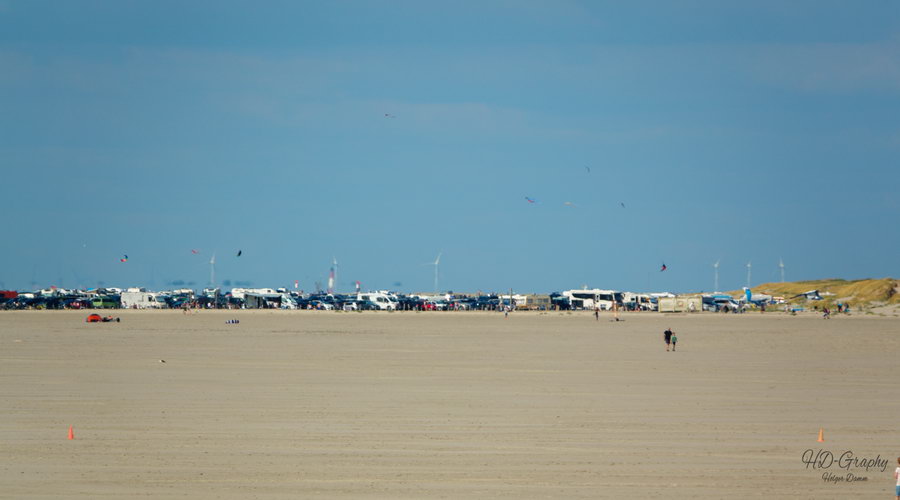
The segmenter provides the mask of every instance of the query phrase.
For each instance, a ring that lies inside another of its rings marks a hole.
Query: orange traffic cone
[[[821,442],[820,443],[825,441],[824,439],[823,432],[823,428],[820,428],[818,436],[817,442]]]
[[[74,437],[73,426],[70,425],[68,432],[68,438],[69,440],[73,440],[75,439]]]

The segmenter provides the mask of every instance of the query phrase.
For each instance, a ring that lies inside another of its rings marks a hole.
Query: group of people
[[[850,305],[842,303],[837,303],[837,313],[850,314]],[[831,315],[833,311],[829,307],[825,306],[822,310],[822,314],[824,319],[830,319]],[[818,306],[814,306],[814,310],[818,311]]]
[[[678,339],[674,331],[669,326],[664,332],[664,341],[666,345],[666,349],[667,353],[670,349],[675,352]]]

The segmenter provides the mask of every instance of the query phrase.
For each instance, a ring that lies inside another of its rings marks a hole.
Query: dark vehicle
[[[90,301],[86,299],[68,299],[64,301],[64,307],[68,309],[87,309],[93,307]]]
[[[498,296],[480,296],[476,298],[474,304],[474,308],[478,310],[496,310],[499,306],[500,302]]]
[[[169,308],[177,309],[185,307],[190,307],[192,300],[190,296],[182,295],[178,296],[169,296],[165,297],[165,301]]]
[[[319,293],[317,294],[313,294],[308,297],[308,301],[315,301],[321,303],[325,303],[334,306],[338,301],[333,294],[325,294]]]
[[[366,300],[355,301],[359,310],[367,311],[372,310],[377,311],[382,309],[374,302]]]
[[[397,309],[400,310],[424,310],[425,306],[425,300],[417,298],[404,296],[399,298]]]
[[[551,294],[550,293],[551,303],[553,307],[559,310],[572,310],[572,304],[569,298],[565,296],[558,292],[555,292]]]
[[[473,298],[462,298],[453,300],[449,305],[450,310],[474,310],[475,308],[476,300]]]

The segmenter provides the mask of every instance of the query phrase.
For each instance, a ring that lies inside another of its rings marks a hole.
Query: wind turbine
[[[214,252],[209,262],[210,266],[210,287],[214,289],[215,287],[215,254]]]
[[[438,288],[439,265],[441,256],[442,254],[442,250],[438,255],[434,262],[428,263],[424,265],[434,265],[434,293],[437,294],[439,289]]]
[[[752,264],[749,260],[746,266],[747,268],[747,288],[751,288],[751,272]]]
[[[338,262],[334,256],[333,257],[333,284],[332,288],[336,291],[338,272]]]
[[[779,265],[781,276],[781,282],[784,283],[785,281],[785,268],[782,257],[779,260]]]
[[[717,292],[719,288],[719,277],[718,270],[720,262],[720,258],[713,264],[714,270],[715,282],[714,291]]]

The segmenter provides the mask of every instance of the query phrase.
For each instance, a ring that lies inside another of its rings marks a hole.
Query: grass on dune
[[[753,292],[783,297],[787,299],[808,291],[817,289],[823,297],[823,305],[839,302],[847,302],[859,305],[892,304],[900,303],[900,284],[894,278],[883,278],[881,279],[868,279],[847,281],[842,279],[827,279],[808,281],[777,283],[765,283],[751,288]],[[735,296],[744,293],[740,290],[728,292]],[[795,300],[804,300],[800,298]]]

